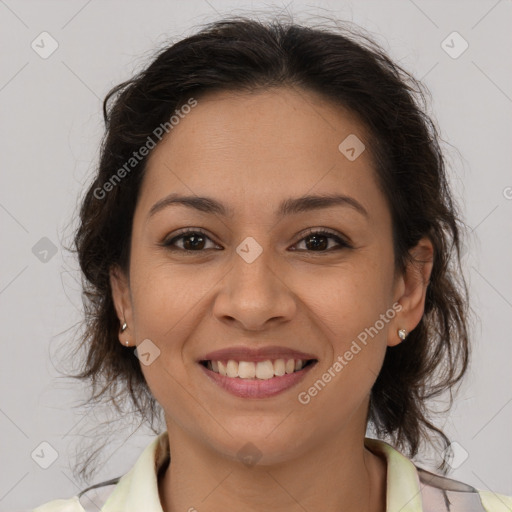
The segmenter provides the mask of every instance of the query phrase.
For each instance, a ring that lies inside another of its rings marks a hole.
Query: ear
[[[394,319],[393,328],[389,330],[388,337],[388,346],[395,346],[402,342],[397,333],[398,329],[405,329],[408,334],[417,326],[423,316],[425,303],[426,294],[433,266],[434,256],[434,250],[431,240],[427,237],[423,237],[414,248],[409,251],[414,261],[408,263],[404,273],[397,279],[396,288],[398,297],[395,300],[401,304],[402,308],[398,313]]]
[[[112,297],[119,321],[119,341],[125,346],[129,346],[134,344],[133,333],[133,320],[132,305],[129,282],[128,278],[118,265],[112,265],[109,271],[110,277],[110,283],[112,291]],[[123,321],[127,323],[127,328],[122,332]]]

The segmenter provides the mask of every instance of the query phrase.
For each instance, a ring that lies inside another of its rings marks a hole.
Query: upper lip
[[[258,361],[282,359],[300,359],[302,360],[317,359],[315,355],[284,347],[278,346],[270,346],[257,348],[251,347],[236,346],[214,351],[206,354],[197,361],[211,360],[216,361],[230,360],[241,361]]]

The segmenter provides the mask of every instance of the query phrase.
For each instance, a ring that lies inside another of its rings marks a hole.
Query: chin
[[[233,460],[237,460],[248,466],[266,466],[278,464],[294,459],[307,449],[308,440],[302,428],[300,432],[293,432],[283,424],[273,421],[256,421],[249,427],[241,424],[237,427],[232,424],[226,424],[226,428],[232,435],[231,437],[223,431],[223,438],[215,441],[212,440],[212,446],[225,457]]]

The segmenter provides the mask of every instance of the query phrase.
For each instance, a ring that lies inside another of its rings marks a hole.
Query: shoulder
[[[98,512],[111,495],[120,479],[116,478],[111,480],[94,485],[84,490],[77,495],[71,498],[54,500],[46,503],[32,510],[32,512]]]
[[[485,490],[481,490],[462,482],[437,474],[428,471],[416,465],[391,445],[384,441],[365,437],[365,445],[372,451],[383,456],[387,463],[387,510],[393,512],[400,510],[406,512],[512,512],[512,497]]]
[[[421,485],[421,491],[423,506],[423,512],[437,512],[441,511],[462,512],[469,510],[477,512],[512,512],[512,497],[488,491],[478,489],[459,481],[429,472],[421,468],[417,468],[418,475]]]
[[[500,494],[495,493],[491,491],[480,490],[479,493],[481,497],[486,512],[508,512],[512,511],[512,496],[508,496]]]
[[[157,479],[160,468],[169,461],[169,445],[166,431],[152,440],[139,457],[133,467],[125,475],[89,487],[73,497],[66,500],[55,500],[42,505],[31,512],[96,512],[107,509],[117,512],[130,509],[138,512],[142,510],[159,510],[159,497]]]

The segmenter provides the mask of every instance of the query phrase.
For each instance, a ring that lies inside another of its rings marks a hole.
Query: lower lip
[[[266,398],[277,395],[289,389],[301,381],[306,375],[316,364],[316,362],[307,366],[303,369],[299,371],[281,376],[276,376],[270,379],[250,379],[232,378],[224,376],[211,370],[200,364],[199,365],[205,373],[208,378],[233,395],[244,398]]]

